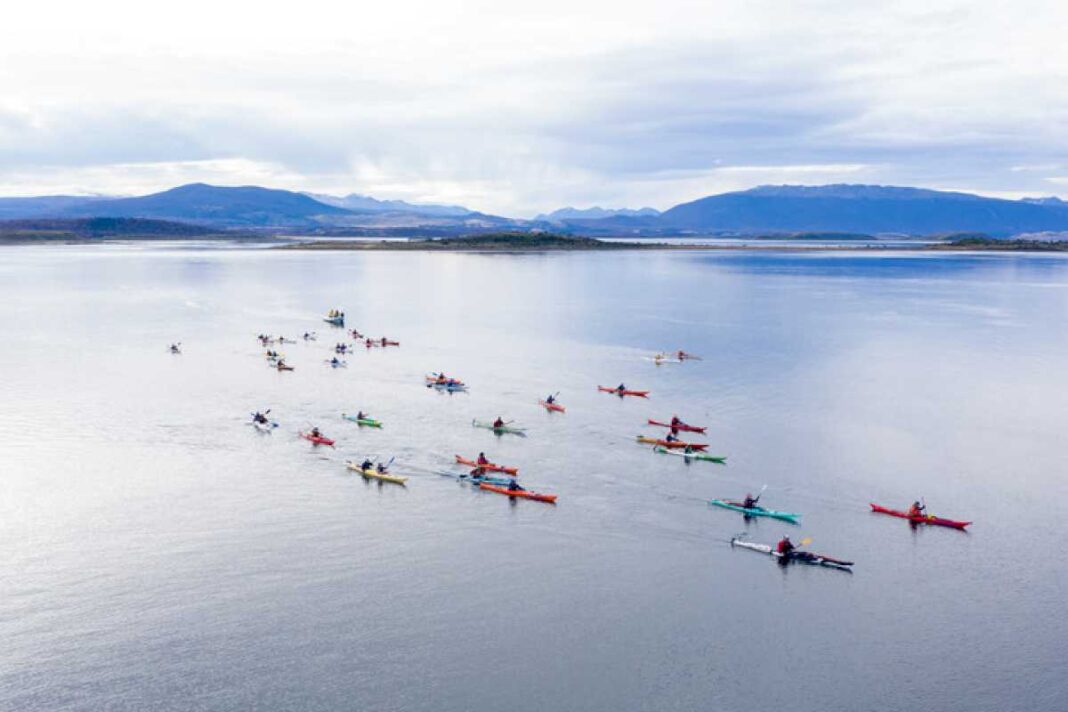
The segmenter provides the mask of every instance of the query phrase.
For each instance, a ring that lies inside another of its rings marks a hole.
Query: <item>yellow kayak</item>
[[[380,473],[375,469],[363,469],[357,464],[347,460],[346,465],[348,469],[359,473],[364,477],[397,484],[404,486],[408,478],[403,476],[398,476],[386,473]]]

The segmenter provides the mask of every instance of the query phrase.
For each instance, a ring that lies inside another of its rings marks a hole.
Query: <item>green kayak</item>
[[[695,460],[707,461],[719,464],[725,464],[726,456],[716,456],[702,452],[692,452],[688,453],[676,450],[671,450],[661,447],[656,447],[655,451],[662,454],[684,457]]]
[[[366,426],[380,428],[382,427],[382,422],[371,418],[359,418],[352,415],[348,415],[343,413],[342,417],[358,424],[362,426]]]
[[[472,426],[491,430],[498,434],[505,433],[525,436],[525,428],[511,426],[505,425],[500,427],[496,427],[491,423],[484,422],[476,420],[472,420]]]
[[[748,508],[743,507],[740,503],[716,499],[712,499],[710,504],[742,513],[751,517],[762,516],[769,517],[795,524],[799,524],[798,519],[801,514],[782,512],[766,509],[762,507]]]

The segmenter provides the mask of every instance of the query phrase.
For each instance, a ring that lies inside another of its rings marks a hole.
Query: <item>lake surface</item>
[[[1064,556],[1054,545],[1066,538],[1065,424],[1068,413],[1068,259],[1061,255],[813,252],[494,255],[287,252],[121,245],[0,248],[0,526],[0,708],[14,710],[813,710],[1068,710]],[[559,494],[558,506],[507,499],[434,474],[479,451],[518,467],[525,487]],[[658,455],[633,441],[648,419],[673,415],[707,426],[712,452],[729,456],[726,467]],[[784,533],[813,537],[811,549],[857,562],[854,573],[792,565],[726,543],[746,530],[753,541],[773,543]],[[346,309],[349,326],[402,341],[400,349],[359,349],[344,370],[324,365],[338,336],[320,317],[334,305]],[[869,501],[902,508],[922,496],[935,514],[975,521],[969,532],[911,528],[906,521],[869,513]],[[766,506],[804,514],[801,526],[742,517],[706,504],[711,497],[738,498],[765,485]],[[371,484],[344,469],[345,458],[395,456],[394,471],[411,476],[407,487]],[[320,341],[282,346],[295,372],[269,370],[255,333],[295,335],[314,328]],[[441,369],[471,384],[468,394],[441,394],[423,387],[424,373]],[[529,427],[528,437],[498,436],[470,425],[499,415]],[[705,356],[703,361],[659,367],[641,357],[676,347]],[[281,428],[265,436],[247,425],[250,410],[270,407]],[[361,429],[339,417],[360,407],[386,422],[383,430]],[[648,402],[597,393],[596,384],[651,389]],[[315,423],[338,447],[316,448],[295,433]],[[536,400],[556,390],[568,412],[548,415]]]

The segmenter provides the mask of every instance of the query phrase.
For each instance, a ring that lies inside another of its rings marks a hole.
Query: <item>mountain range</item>
[[[353,194],[339,197],[256,187],[220,187],[197,183],[139,197],[57,196],[0,199],[0,221],[33,219],[74,220],[113,218],[173,221],[212,229],[346,235],[452,235],[501,230],[545,230],[590,236],[741,235],[815,232],[828,233],[920,235],[973,232],[996,236],[1068,230],[1068,203],[1057,198],[996,199],[965,193],[873,185],[761,186],[749,190],[717,194],[680,204],[660,213],[653,209],[564,208],[527,220],[489,215],[458,206],[407,203]]]

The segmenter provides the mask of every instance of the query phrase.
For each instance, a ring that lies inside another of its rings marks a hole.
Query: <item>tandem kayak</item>
[[[672,425],[671,423],[658,421],[653,419],[648,419],[648,424],[680,431],[688,432],[692,432],[704,434],[708,426],[694,426],[683,423]]]
[[[552,412],[565,412],[565,407],[556,403],[550,403],[543,400],[539,400],[538,403],[549,411]]]
[[[745,541],[735,537],[730,540],[731,546],[744,548],[765,554],[770,555],[780,561],[787,562],[794,562],[840,569],[841,570],[851,571],[852,562],[838,559],[819,554],[795,550],[785,559],[772,546]]]
[[[947,527],[964,531],[964,529],[973,522],[951,520],[930,515],[924,516],[911,516],[906,512],[883,507],[874,503],[870,503],[871,511],[906,519],[913,523]]]
[[[371,418],[358,418],[353,415],[349,415],[342,413],[343,418],[356,423],[359,425],[378,428],[382,428],[383,426],[382,422]]]
[[[374,468],[365,469],[360,467],[360,465],[350,461],[346,461],[346,465],[348,469],[359,473],[365,478],[374,479],[404,486],[409,477],[393,475],[388,473],[380,473]]]
[[[437,471],[438,475],[455,479],[461,482],[468,482],[474,484],[487,483],[493,485],[507,487],[512,480],[508,479],[488,476],[474,476],[467,473],[459,473],[444,471]]]
[[[704,452],[699,451],[686,453],[688,452],[671,450],[661,447],[655,447],[655,451],[660,454],[673,455],[695,460],[712,462],[718,464],[725,465],[726,456],[714,456]]]
[[[487,471],[500,472],[514,476],[518,473],[518,467],[508,467],[499,465],[492,463],[480,464],[476,461],[465,458],[459,455],[455,455],[456,463],[475,468],[479,468]]]
[[[545,494],[524,490],[513,490],[506,487],[501,487],[483,482],[478,485],[482,490],[494,492],[512,497],[519,497],[532,500],[555,504],[558,495],[550,494]]]
[[[783,512],[767,509],[762,507],[746,508],[740,503],[732,501],[728,501],[717,499],[711,499],[710,504],[742,513],[747,517],[756,517],[761,516],[773,518],[788,522],[794,524],[799,524],[800,514]]]
[[[650,392],[651,391],[627,390],[623,390],[622,392],[615,388],[611,388],[603,386],[598,386],[598,391],[619,395],[620,397],[629,396],[647,398]]]
[[[526,428],[505,425],[498,427],[493,424],[473,419],[471,424],[475,427],[491,430],[497,434],[512,434],[526,437]]]
[[[695,450],[703,450],[707,448],[709,444],[695,443],[691,443],[680,441],[670,441],[639,435],[635,437],[638,442],[648,444],[653,444],[662,447],[672,449],[683,449],[689,447]]]
[[[333,447],[335,442],[334,440],[320,436],[316,436],[308,432],[299,431],[299,435],[316,445],[325,445]]]

